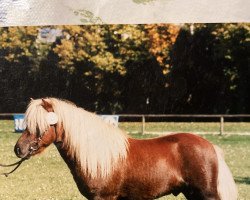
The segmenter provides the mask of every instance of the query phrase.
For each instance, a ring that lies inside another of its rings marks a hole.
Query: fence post
[[[142,135],[144,135],[145,131],[145,115],[142,115]]]
[[[220,135],[223,135],[224,129],[224,118],[222,115],[220,118]]]

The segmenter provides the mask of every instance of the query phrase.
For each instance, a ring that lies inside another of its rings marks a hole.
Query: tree
[[[181,31],[174,46],[172,54],[171,72],[169,75],[169,90],[172,97],[171,101],[174,106],[173,110],[178,112],[197,113],[242,113],[243,109],[240,110],[235,107],[235,97],[239,102],[239,99],[246,98],[248,95],[247,91],[248,85],[246,80],[248,76],[247,70],[248,56],[247,41],[249,37],[249,26],[240,24],[195,24],[193,35],[190,29],[190,25],[184,26]],[[239,92],[239,86],[243,88],[241,94]],[[245,70],[242,74],[238,72],[244,68]],[[239,105],[244,106],[242,102]]]
[[[169,24],[139,25],[109,25],[75,26],[21,27],[0,28],[0,88],[2,92],[0,99],[0,112],[24,112],[29,97],[54,96],[68,99],[89,110],[105,113],[115,113],[119,112],[134,113],[246,113],[250,111],[249,101],[250,97],[249,86],[250,75],[249,70],[249,42],[250,24],[196,24],[174,25]]]
[[[135,25],[119,25],[110,27],[110,32],[107,37],[109,50],[114,53],[116,57],[120,57],[126,70],[126,74],[119,80],[122,80],[120,87],[122,99],[121,101],[123,109],[123,112],[132,113],[153,113],[157,112],[164,113],[165,95],[164,91],[166,82],[164,72],[165,66],[163,62],[159,62],[159,55],[155,45],[159,36],[162,41],[165,36],[160,36],[157,29],[153,29],[155,26]],[[161,48],[168,52],[170,47],[172,45],[163,45]],[[163,56],[167,59],[167,53]],[[169,29],[166,25],[165,29]],[[154,34],[158,34],[155,37]]]
[[[28,81],[28,77],[30,72],[31,72],[35,62],[34,57],[36,57],[36,50],[35,43],[37,32],[37,28],[33,27],[10,27],[6,28],[0,28],[0,44],[1,42],[0,51],[0,89],[1,91],[0,104],[4,106],[0,106],[0,112],[13,112],[13,108],[17,112],[21,111],[25,108],[25,104]]]

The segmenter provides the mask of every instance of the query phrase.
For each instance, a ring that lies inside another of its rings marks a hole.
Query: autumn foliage
[[[250,37],[250,24],[149,24],[147,25],[97,25],[75,26],[25,27],[18,27],[0,28],[0,86],[2,93],[0,99],[0,112],[21,112],[25,110],[25,106],[29,97],[54,96],[69,99],[90,110],[105,113],[235,113],[246,113],[250,111],[249,101],[250,97],[249,45]]]

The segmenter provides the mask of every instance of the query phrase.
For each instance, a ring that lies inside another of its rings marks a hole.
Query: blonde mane
[[[69,150],[70,155],[80,162],[82,171],[92,177],[106,177],[110,175],[117,166],[118,162],[126,158],[128,147],[127,135],[121,130],[106,123],[98,116],[92,113],[86,111],[69,102],[53,98],[48,98],[45,100],[51,103],[54,111],[58,117],[58,124],[62,124],[65,134],[65,142]],[[42,98],[37,100],[32,100],[27,109],[25,116],[25,122],[28,129],[31,133],[36,133],[38,130],[41,135],[48,129],[49,125],[46,121],[46,117],[47,111],[42,106]]]

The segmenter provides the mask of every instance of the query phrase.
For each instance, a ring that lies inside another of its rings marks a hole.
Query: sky
[[[49,0],[0,0],[0,26],[48,25],[77,24],[91,24],[96,23],[119,24],[134,24],[157,23],[180,23],[215,22],[219,23],[228,22],[250,22],[250,0],[190,0],[186,1],[180,0],[100,0]]]

